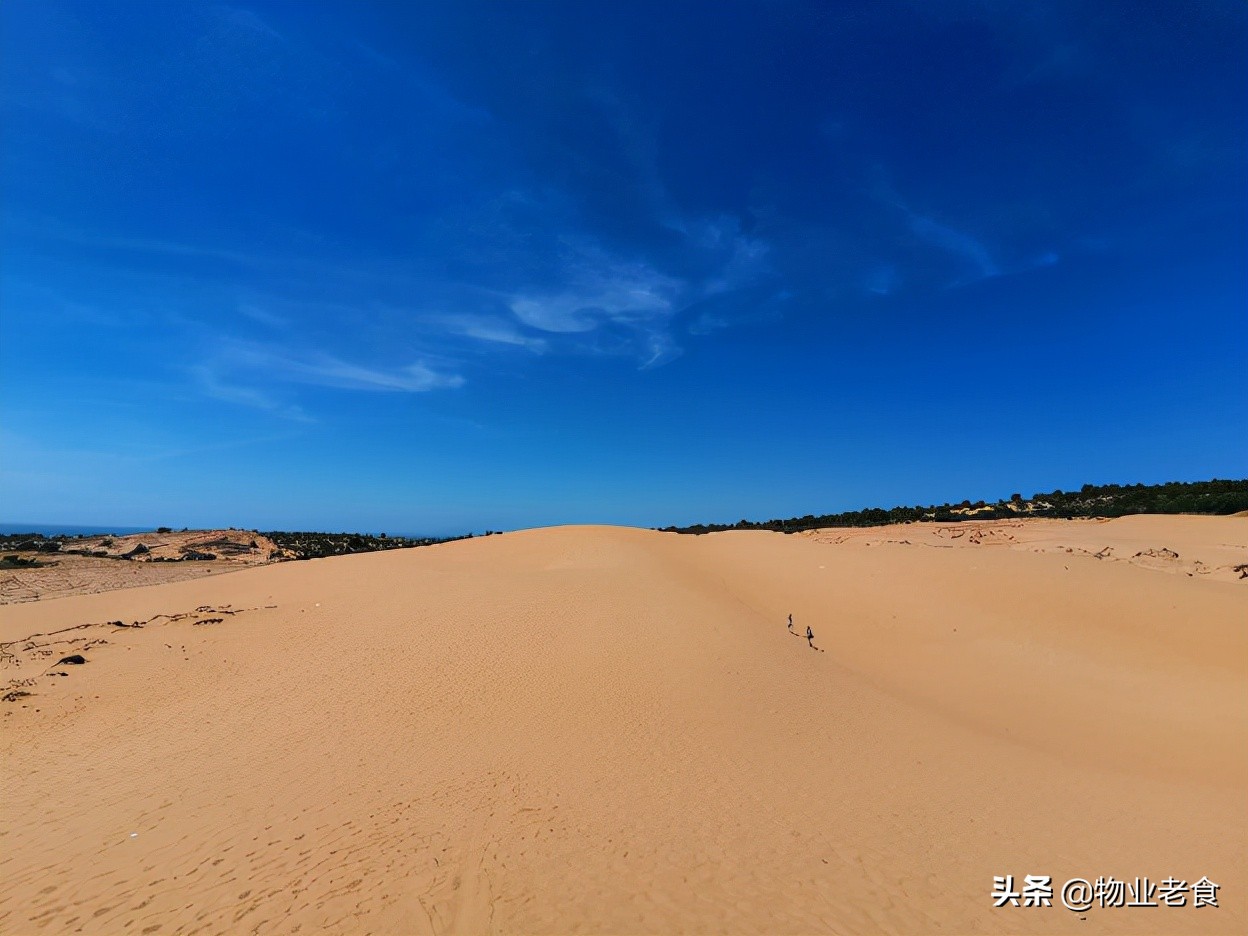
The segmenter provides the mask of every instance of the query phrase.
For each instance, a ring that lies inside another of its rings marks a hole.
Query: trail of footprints
[[[6,872],[0,890],[0,931],[155,933],[182,934],[354,931],[363,917],[381,921],[401,913],[417,931],[440,934],[452,931],[488,932],[493,930],[497,877],[507,868],[500,858],[497,837],[503,830],[519,838],[553,822],[551,808],[520,806],[515,783],[505,775],[492,775],[444,787],[430,795],[377,806],[362,801],[345,822],[318,822],[326,812],[342,812],[338,799],[278,819],[246,837],[230,832],[213,833],[208,815],[171,843],[143,854],[142,863],[117,866],[116,848],[129,846],[110,841],[72,861],[35,868],[17,876]],[[34,881],[60,881],[41,888],[19,917],[5,894]],[[97,863],[113,869],[84,875],[83,869]]]

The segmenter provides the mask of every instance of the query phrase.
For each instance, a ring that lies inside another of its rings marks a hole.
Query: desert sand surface
[[[1248,579],[1248,536],[1239,515],[1230,518],[1181,515],[1163,517],[1146,515],[1107,519],[1031,519],[908,524],[855,529],[847,528],[817,530],[798,534],[826,543],[839,544],[853,541],[863,545],[914,545],[941,548],[1002,547],[1039,553],[1060,553],[1110,562],[1125,562],[1154,570],[1226,581]]]
[[[392,552],[272,565],[189,581],[0,607],[1,675],[13,700],[0,703],[0,933],[1248,933],[1248,586],[1232,570],[1248,559],[1248,521],[1241,518],[1136,517],[1105,522],[965,524],[947,533],[928,524],[798,535],[738,531],[695,537],[616,527],[556,527]],[[1051,875],[1056,892],[1069,877],[1215,881],[1219,907],[1098,907],[992,907],[993,876]],[[798,631],[813,628],[815,649],[785,628],[790,612]]]
[[[255,532],[236,530],[201,530],[166,533],[153,532],[116,536],[95,536],[67,540],[63,551],[51,553],[8,548],[2,553],[37,563],[31,567],[0,565],[0,605],[181,581],[258,565],[283,558],[285,554],[271,540]],[[195,557],[212,556],[211,561]]]

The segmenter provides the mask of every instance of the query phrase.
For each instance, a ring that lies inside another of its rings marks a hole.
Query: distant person
[[[793,630],[793,615],[790,613],[788,616],[788,629],[791,633]]]
[[[813,650],[813,632],[809,625],[806,629],[806,639],[808,640],[808,644]]]

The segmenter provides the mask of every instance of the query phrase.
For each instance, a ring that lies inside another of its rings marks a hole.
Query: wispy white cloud
[[[216,260],[252,267],[275,264],[276,259],[256,252],[236,249],[231,245],[193,243],[170,239],[131,237],[112,233],[104,234],[76,227],[49,217],[38,217],[5,215],[4,222],[11,232],[34,238],[48,238],[68,244],[97,249],[183,258]]]
[[[362,41],[356,39],[352,44],[361,59],[385,73],[387,78],[408,84],[421,96],[433,115],[441,118],[467,122],[471,124],[489,124],[493,119],[492,115],[482,108],[467,103],[454,95],[442,84],[429,75],[423,63],[414,61],[409,58],[406,64]]]
[[[236,31],[260,38],[271,40],[284,41],[285,37],[271,26],[255,12],[249,9],[225,5],[220,5],[215,8],[216,14],[224,24]]]
[[[957,288],[990,279],[1022,273],[1056,264],[1060,261],[1060,254],[1051,250],[1023,259],[999,243],[990,243],[986,237],[911,209],[885,181],[877,184],[877,195],[881,201],[899,212],[907,229],[919,242],[944,254],[953,261],[952,279],[946,282],[946,288]],[[880,262],[868,270],[865,286],[867,291],[880,295],[888,295],[895,291],[902,277],[894,262]]]
[[[683,311],[689,317],[685,329],[690,335],[701,336],[732,328],[778,321],[783,317],[784,305],[794,298],[794,294],[786,289],[775,290],[773,281],[756,286],[727,293],[713,294]]]
[[[969,279],[965,277],[958,282],[966,282],[998,276],[1002,272],[985,244],[970,234],[953,228],[928,217],[909,212],[911,231],[927,242],[965,260],[970,266],[972,271]]]
[[[632,354],[643,368],[658,366],[677,357],[683,351],[675,338],[673,324],[680,315],[711,298],[735,293],[756,285],[767,274],[765,242],[742,235],[736,222],[729,219],[674,219],[671,228],[683,234],[686,263],[692,258],[695,271],[681,276],[661,270],[653,261],[625,257],[588,238],[567,238],[556,289],[522,289],[507,296],[508,307],[519,323],[545,333],[555,339],[610,332],[613,340],[576,342],[574,349],[589,353]],[[704,333],[690,328],[690,334]]]
[[[226,382],[211,368],[205,365],[199,365],[189,369],[202,393],[211,399],[255,409],[297,422],[310,422],[314,421],[299,406],[283,402],[253,387],[248,387]]]
[[[250,302],[241,302],[238,307],[238,313],[253,321],[270,328],[284,328],[289,326],[289,320],[257,304]]]
[[[621,258],[588,239],[568,240],[569,250],[563,261],[560,288],[521,290],[508,297],[508,305],[515,318],[526,327],[566,340],[574,335],[586,338],[569,346],[586,353],[631,354],[638,358],[642,367],[656,366],[680,353],[670,334],[670,324],[689,288],[682,279],[662,273],[648,262]],[[593,333],[605,329],[616,333],[611,341],[590,340]]]
[[[448,334],[461,336],[490,344],[511,346],[528,350],[535,353],[543,353],[549,346],[547,339],[527,334],[514,322],[501,316],[472,314],[443,314],[424,317],[425,321]]]
[[[632,356],[644,368],[662,365],[683,353],[677,335],[698,334],[684,327],[686,313],[709,298],[756,288],[762,280],[775,278],[768,265],[769,245],[761,238],[745,234],[739,217],[688,212],[670,196],[661,167],[661,125],[649,108],[605,72],[584,87],[576,103],[593,113],[593,125],[613,142],[592,165],[590,186],[610,178],[609,189],[626,197],[574,198],[575,188],[513,192],[499,210],[497,226],[515,253],[507,262],[516,272],[531,266],[541,271],[534,281],[500,288],[504,303],[518,324],[546,336],[552,351],[591,355]],[[533,251],[533,229],[563,231],[553,258],[540,249]],[[581,154],[566,152],[570,174],[575,176],[586,168]],[[725,326],[738,318],[724,315]]]
[[[190,257],[214,259],[247,265],[255,264],[257,259],[253,254],[218,246],[206,246],[154,239],[115,237],[81,237],[81,243],[107,248],[145,253],[154,253]]]
[[[357,39],[352,44],[365,59],[376,66],[397,72],[402,70],[402,67],[396,59],[381,52],[369,44]]]
[[[870,293],[881,296],[891,295],[898,288],[899,277],[896,265],[889,263],[883,263],[875,266],[869,270],[866,276],[864,289]]]
[[[702,292],[706,295],[730,292],[752,284],[768,274],[767,257],[771,248],[765,241],[744,235],[735,219],[719,218],[715,219],[702,219],[691,228],[686,229],[698,248],[720,261],[703,285]]]
[[[1025,258],[1016,258],[1008,264],[999,263],[985,244],[971,235],[940,224],[929,219],[916,217],[912,227],[921,237],[963,259],[971,269],[949,284],[950,288],[963,286],[989,279],[1015,275],[1055,265],[1060,262],[1060,255],[1054,251],[1046,251],[1038,255]]]
[[[190,366],[188,371],[198,391],[208,398],[261,411],[290,421],[315,422],[314,418],[292,399],[290,391],[280,389],[283,384],[305,385],[351,391],[402,393],[419,393],[461,387],[465,382],[462,376],[439,369],[422,360],[390,369],[353,363],[329,354],[314,351],[300,353],[276,346],[226,339],[217,343],[215,353],[209,360]]]
[[[578,263],[571,273],[566,287],[555,292],[518,294],[511,300],[510,307],[519,320],[530,327],[552,333],[588,332],[608,322],[638,325],[654,323],[671,315],[683,286],[680,280],[664,275],[645,263],[631,263],[600,256],[597,263],[587,259]]]
[[[460,387],[466,382],[461,375],[439,371],[422,360],[398,368],[386,369],[355,364],[321,352],[312,352],[301,355],[275,348],[245,342],[228,342],[222,349],[222,358],[231,369],[244,370],[268,379],[340,389],[385,392],[423,392]]]
[[[0,281],[0,307],[12,315],[20,314],[41,316],[46,320],[55,320],[61,323],[72,323],[76,326],[102,327],[110,329],[120,329],[134,325],[134,316],[112,308],[97,301],[85,301],[67,296],[58,288],[14,278],[2,277]]]
[[[644,351],[639,363],[641,370],[659,366],[673,359],[683,353],[670,332],[666,331],[653,331],[647,334],[643,345]]]

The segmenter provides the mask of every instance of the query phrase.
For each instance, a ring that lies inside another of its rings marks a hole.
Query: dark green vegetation
[[[148,552],[148,547],[140,545],[129,553],[122,555],[112,555],[106,549],[114,544],[113,539],[61,534],[49,536],[39,533],[0,533],[0,549],[43,553],[87,556],[99,558],[126,559]],[[6,557],[5,562],[9,565],[36,565],[35,561],[17,561],[17,557]]]
[[[790,532],[830,527],[861,527],[924,521],[954,522],[968,520],[1005,519],[1031,516],[1057,518],[1116,517],[1133,514],[1203,514],[1226,515],[1248,510],[1248,480],[1215,480],[1198,482],[1173,482],[1155,485],[1085,485],[1077,492],[1036,493],[1029,500],[1015,493],[1010,500],[993,503],[964,501],[958,504],[867,509],[834,514],[757,522],[742,520],[734,524],[707,524],[662,528],[666,532],[697,534],[735,529],[755,529]]]
[[[37,567],[41,565],[37,559],[33,557],[23,557],[19,555],[14,554],[3,556],[0,560],[0,565],[7,567]]]
[[[468,537],[425,538],[389,537],[384,533],[377,536],[353,533],[283,532],[274,531],[263,533],[284,553],[286,558],[305,559],[431,545]]]
[[[426,538],[390,537],[383,533],[377,536],[353,533],[285,532],[276,531],[264,533],[278,548],[272,558],[296,560],[429,545],[470,537]],[[112,539],[95,542],[95,538],[76,535],[47,536],[37,533],[0,534],[0,550],[13,550],[23,552],[58,553],[124,560],[151,552],[146,545],[140,544],[126,554],[113,555],[98,546],[112,545]],[[182,547],[181,560],[207,561],[252,552],[257,548],[256,541],[239,542],[226,537]],[[3,564],[11,567],[33,565],[34,561],[14,557],[0,560]],[[162,557],[150,561],[180,561],[177,557]],[[84,548],[83,539],[97,548]]]
[[[46,552],[51,553],[61,551],[64,544],[80,537],[64,536],[46,537],[41,534],[19,533],[15,534],[0,534],[0,548],[25,552]]]

